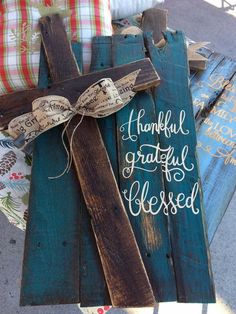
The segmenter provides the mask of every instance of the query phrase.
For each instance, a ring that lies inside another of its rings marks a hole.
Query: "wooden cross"
[[[146,58],[142,60],[130,63],[124,66],[120,66],[81,76],[76,76],[74,75],[70,77],[68,73],[64,73],[66,78],[59,80],[58,72],[56,72],[56,66],[60,64],[60,70],[68,71],[69,66],[66,66],[68,59],[64,60],[67,62],[62,62],[62,58],[63,54],[58,54],[58,51],[65,50],[66,56],[70,53],[72,58],[74,58],[72,54],[70,45],[58,48],[58,43],[55,42],[56,48],[52,51],[56,53],[51,55],[52,60],[49,65],[53,80],[53,84],[46,89],[37,88],[15,92],[15,93],[0,96],[0,129],[6,129],[11,120],[25,113],[32,111],[32,102],[37,98],[49,95],[57,95],[66,97],[71,102],[69,103],[74,104],[82,93],[90,86],[103,78],[110,78],[114,81],[118,80],[132,72],[140,69],[141,70],[136,80],[135,86],[133,88],[134,91],[141,91],[160,84],[160,79],[149,58]],[[73,65],[73,63],[69,62],[70,66],[78,71],[77,65]],[[47,40],[46,35],[43,37],[44,43]],[[51,42],[47,42],[47,46]],[[53,63],[57,62],[56,65]]]
[[[74,144],[73,158],[87,207],[91,216],[91,221],[106,280],[113,306],[124,307],[124,306],[135,307],[153,306],[155,301],[152,289],[144,267],[138,247],[120,195],[110,163],[96,120],[92,118],[85,117],[81,125],[76,132]],[[61,19],[58,14],[41,18],[40,25],[43,43],[52,79],[56,84],[52,85],[50,89],[43,90],[37,89],[19,92],[13,94],[0,97],[0,108],[1,114],[0,125],[4,128],[13,117],[31,110],[31,103],[36,98],[47,95],[59,95],[67,97],[72,104],[85,89],[101,78],[109,77],[115,80],[120,78],[135,70],[141,69],[135,85],[136,90],[142,90],[159,83],[159,79],[150,61],[147,59],[124,66],[100,72],[79,77],[79,72]],[[77,115],[72,121],[68,129],[67,133],[69,140],[79,117]],[[133,279],[140,284],[134,286]]]

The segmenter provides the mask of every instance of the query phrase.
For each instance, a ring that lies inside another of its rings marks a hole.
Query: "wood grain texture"
[[[4,95],[0,97],[0,129],[7,128],[8,123],[14,118],[20,115],[32,111],[32,102],[37,98],[49,95],[57,95],[66,97],[74,105],[81,94],[83,92],[90,86],[103,78],[110,78],[115,81],[134,71],[139,69],[141,70],[136,80],[135,86],[133,88],[134,91],[144,90],[150,87],[159,85],[160,79],[149,59],[146,58],[140,61],[134,62],[128,65],[124,65],[116,69],[109,69],[92,74],[88,74],[78,78],[68,79],[65,81],[54,84],[48,88],[37,88],[29,90],[21,91],[10,94]]]
[[[152,8],[143,12],[142,21],[142,30],[145,32],[152,31],[153,35],[154,43],[158,43],[162,38],[163,40],[163,35],[162,33],[166,31],[167,27],[167,17],[168,11],[166,10],[156,8]]]
[[[206,216],[208,228],[208,233],[209,241],[211,241],[234,194],[236,189],[236,144],[235,140],[236,128],[234,121],[236,120],[236,112],[231,110],[235,105],[236,98],[234,93],[224,90],[223,94],[216,100],[212,109],[209,113],[198,131],[198,142],[199,146],[198,150],[198,154],[200,166],[200,171],[203,182],[204,203],[206,208]],[[229,83],[236,88],[236,74]]]
[[[236,100],[234,89],[235,84],[236,62],[233,60],[217,53],[211,53],[207,69],[201,73],[196,73],[191,81],[191,88],[193,96],[193,102],[196,119],[197,137],[199,145],[198,149],[198,153],[200,172],[202,180],[203,198],[208,229],[208,237],[211,242],[219,224],[235,191],[235,180],[236,170],[234,165],[235,153],[231,146],[225,145],[222,141],[211,138],[207,135],[210,127],[209,122],[210,120],[220,137],[232,144],[236,142],[233,135],[235,133],[234,128],[235,111],[234,111]],[[225,150],[232,153],[232,157],[228,164],[225,158],[219,158],[217,151],[223,151]],[[206,49],[203,53],[210,53]]]
[[[59,179],[55,180],[49,180],[47,176],[55,176],[64,169],[67,159],[65,152],[60,140],[62,130],[62,126],[53,129],[37,138],[34,144],[33,162],[29,204],[29,212],[26,232],[20,300],[21,305],[37,305],[71,303],[79,303],[80,299],[79,294],[79,287],[81,266],[79,261],[81,225],[82,221],[80,209],[83,203],[83,199],[76,173],[73,166],[70,172]],[[42,49],[40,64],[39,88],[47,88],[49,75],[45,57]],[[80,44],[73,46],[80,66],[82,60],[82,48]]]
[[[66,31],[64,27],[63,22],[59,14],[54,15],[41,17],[39,21],[39,26],[44,46],[45,47],[50,47],[50,50],[45,49],[46,56],[47,60],[51,60],[48,64],[51,78],[54,83],[59,82],[78,77],[78,72],[80,75],[80,70],[77,64],[74,56],[72,52],[70,43],[67,39]],[[61,41],[57,40],[61,38]]]
[[[161,302],[166,301],[172,301],[176,300],[176,289],[170,241],[168,230],[168,218],[162,213],[155,216],[154,215],[141,212],[139,216],[135,217],[131,214],[127,200],[123,196],[123,200],[137,240],[147,272],[149,276],[156,299]],[[136,119],[141,110],[145,110],[145,115],[142,119],[143,124],[157,121],[154,101],[150,93],[144,92],[139,92],[127,107],[116,113],[117,137],[119,168],[119,181],[120,191],[130,190],[132,185],[136,182],[140,183],[141,189],[147,181],[150,185],[146,198],[145,204],[153,195],[157,195],[165,189],[160,165],[159,164],[155,172],[147,172],[135,169],[133,173],[128,179],[123,174],[124,169],[129,166],[126,161],[126,153],[131,152],[137,153],[143,145],[157,145],[159,141],[157,134],[152,135],[144,133],[139,134],[137,141],[125,140],[124,142],[123,137],[128,137],[128,127],[124,127],[123,132],[121,130],[122,126],[129,121],[130,116],[134,119]],[[113,65],[116,66],[144,58],[144,47],[143,36],[137,36],[129,35],[127,36],[113,36],[113,43],[112,47],[113,55]],[[152,153],[152,148],[144,147],[145,154]],[[133,210],[138,211],[139,205],[133,203]],[[136,166],[142,168],[144,167],[140,162]],[[151,167],[146,166],[147,169]]]
[[[219,81],[220,77],[226,81],[231,79],[235,72],[235,61],[222,55],[217,53],[213,53],[209,58],[207,70],[205,71],[196,73],[196,74],[191,81],[191,88],[193,100],[194,108],[194,113],[196,121],[196,125],[197,129],[198,129],[202,122],[206,117],[208,112],[210,111],[215,102],[217,98],[222,92],[224,88]]]
[[[80,184],[78,184],[78,191],[80,199],[80,203],[78,207],[80,220],[77,222],[80,226],[79,249],[79,257],[73,261],[79,265],[79,301],[82,306],[96,306],[100,304],[111,304],[110,298],[105,280],[101,262],[97,248],[96,243],[91,224],[91,218],[88,212],[81,190]],[[57,15],[43,18],[40,21],[40,27],[47,57],[50,70],[50,74],[54,82],[59,82],[64,80],[78,77],[80,72],[71,49],[61,18]],[[73,119],[73,123],[68,126],[67,131],[68,138],[70,139],[74,129],[74,125],[78,124],[81,118],[80,116],[75,116]],[[78,138],[78,135],[76,131],[74,141],[76,142]],[[77,196],[71,193],[70,197],[72,198]],[[74,162],[76,165],[76,155],[74,155]],[[58,48],[58,42],[62,44]],[[89,293],[86,291],[89,287]],[[71,255],[69,258],[74,259]],[[53,139],[57,142],[57,138]]]
[[[108,288],[113,306],[123,307],[148,306],[152,306],[155,302],[151,286],[144,267],[133,232],[120,195],[119,191],[101,135],[96,120],[88,117],[84,117],[82,124],[76,131],[75,138],[73,142],[73,154],[74,164],[79,178],[84,199],[91,217],[91,221]],[[46,31],[46,41],[44,41],[44,32],[42,32],[42,38],[48,61],[49,67],[57,71],[57,63],[61,61],[61,54],[53,55],[54,48],[52,48],[53,43],[50,39],[50,34]],[[63,24],[54,23],[54,17],[41,21],[46,27],[52,30],[51,34],[54,38],[55,42],[58,42],[65,47],[64,42],[67,42],[66,34],[61,32],[59,28],[64,28]],[[70,127],[67,130],[68,138],[70,139],[78,123],[77,119],[72,119]],[[63,69],[58,69],[58,73],[54,75],[59,80],[63,78]],[[67,48],[67,50],[65,62],[73,58]],[[61,50],[58,44],[56,49]],[[72,70],[72,77],[75,73]],[[58,55],[59,60],[55,60]]]
[[[80,274],[80,301],[82,307],[105,305],[110,305],[111,302],[107,286],[105,280],[97,247],[91,224],[91,219],[88,212],[87,207],[82,207],[81,225],[80,246],[80,263],[81,267]],[[111,37],[105,37],[99,36],[98,38],[94,38],[92,45],[92,59],[90,71],[92,72],[106,69],[111,67],[111,51],[110,47],[111,41]],[[105,145],[115,174],[117,172],[116,167],[117,167],[116,148],[113,144],[113,137],[115,137],[115,133],[113,131],[114,114],[110,116],[102,119],[98,119],[98,122],[103,139]]]
[[[196,137],[193,112],[188,79],[189,71],[187,57],[187,51],[183,33],[179,32],[171,33],[166,31],[165,36],[167,43],[164,49],[155,47],[153,43],[151,35],[147,34],[146,41],[149,54],[154,65],[159,72],[163,83],[155,92],[155,100],[157,113],[161,111],[165,113],[169,110],[173,111],[173,115],[178,117],[180,110],[185,110],[187,117],[184,123],[185,129],[189,130],[189,134],[181,137],[181,133],[168,139],[162,132],[159,137],[162,148],[167,148],[170,144],[179,155],[186,143],[189,149],[188,158],[188,165],[191,163],[195,166],[193,171],[185,173],[185,179],[180,183],[174,180],[168,181],[164,175],[164,181],[167,192],[172,192],[175,198],[180,192],[190,196],[194,183],[200,182],[196,157]],[[210,262],[209,257],[209,250],[205,225],[204,220],[204,215],[200,192],[196,196],[194,203],[194,208],[200,209],[199,215],[194,215],[192,211],[186,207],[179,209],[176,215],[170,214],[170,233],[177,290],[177,300],[180,302],[193,302],[208,303],[215,302],[215,295]]]

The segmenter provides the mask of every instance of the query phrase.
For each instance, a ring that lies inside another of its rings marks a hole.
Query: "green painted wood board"
[[[64,169],[67,158],[66,154],[60,139],[63,127],[59,126],[40,136],[35,142],[34,146],[32,176],[31,182],[29,206],[29,213],[26,234],[23,267],[20,305],[58,304],[59,303],[75,303],[79,302],[79,274],[80,270],[79,259],[79,239],[81,230],[80,225],[80,214],[81,194],[78,188],[79,184],[74,169],[61,178],[56,180],[49,180],[48,177],[57,175]],[[44,54],[42,52],[40,63],[40,73],[39,86],[44,87],[48,86],[48,79],[49,75]],[[77,56],[81,63],[81,46],[76,48]]]
[[[26,233],[25,250],[22,279],[21,300],[21,305],[61,304],[59,303],[80,303],[89,306],[110,303],[99,256],[97,250],[89,218],[75,170],[72,168],[70,172],[58,180],[48,180],[48,176],[54,176],[64,169],[67,159],[64,149],[60,140],[63,127],[58,127],[40,136],[35,143],[32,174],[31,193],[29,208],[29,218]],[[44,54],[41,53],[39,87],[46,87],[50,81],[48,70]],[[78,64],[82,69],[82,50],[80,44],[74,44],[73,49]]]
[[[167,148],[170,144],[175,150],[175,154],[180,155],[186,144],[188,145],[189,153],[189,157],[187,167],[191,168],[191,163],[194,167],[193,171],[185,171],[185,178],[180,182],[173,180],[169,180],[164,176],[165,187],[167,192],[172,192],[175,197],[180,193],[190,195],[195,184],[198,183],[200,191],[197,194],[194,203],[194,210],[199,209],[200,213],[196,216],[189,207],[179,208],[177,215],[170,215],[170,232],[172,248],[172,254],[175,271],[177,290],[177,298],[178,302],[205,303],[215,302],[215,295],[210,262],[209,257],[209,250],[201,194],[201,187],[196,156],[196,145],[197,143],[195,130],[193,110],[188,78],[189,74],[186,45],[183,32],[175,32],[177,33],[165,32],[167,43],[163,48],[158,48],[153,45],[151,34],[146,35],[147,48],[153,63],[162,80],[162,84],[155,91],[155,100],[157,113],[161,111],[166,114],[169,109],[172,113],[171,122],[178,121],[181,109],[186,112],[187,119],[184,120],[184,127],[189,130],[189,134],[183,135],[174,135],[168,139],[162,132],[159,136],[162,148]]]
[[[235,140],[236,128],[235,124],[236,118],[236,114],[230,110],[234,105],[230,99],[232,95],[236,101],[236,94],[225,90],[221,97],[228,97],[227,101],[223,100],[220,98],[215,102],[215,107],[218,112],[223,111],[228,114],[228,117],[232,117],[233,121],[226,120],[219,115],[212,112],[212,110],[202,124],[198,132],[198,150],[199,162],[201,166],[201,174],[203,182],[204,202],[205,202],[208,231],[209,240],[211,241],[236,190],[236,146]],[[223,140],[216,140],[208,134],[219,136],[228,142],[223,143]],[[236,77],[235,75],[231,81],[232,85],[236,88]]]
[[[89,306],[101,304],[109,304],[109,298],[104,280],[99,269],[99,262],[94,240],[90,230],[87,235],[84,233],[84,229],[89,231],[90,227],[90,223],[86,209],[83,204],[83,200],[79,200],[81,205],[80,208],[79,218],[86,216],[82,219],[83,223],[80,222],[80,251],[83,251],[83,255],[80,255],[78,265],[80,280],[80,297],[83,306]],[[99,120],[99,123],[103,137],[105,143],[112,163],[113,169],[118,177],[116,141],[116,135],[114,131],[117,122],[114,117],[107,117],[109,118]],[[111,58],[111,49],[108,49],[111,44],[111,38],[104,37],[99,39],[98,38],[94,40],[94,49],[97,50],[96,55],[100,57],[94,58],[91,70],[98,70],[110,67],[112,63]],[[164,284],[162,290],[159,294],[163,296],[159,299],[167,300],[170,300],[174,298],[173,287],[171,284],[168,288]],[[146,102],[145,103],[150,101],[150,97],[146,93],[142,93],[139,98]],[[167,299],[165,299],[165,292],[172,287],[172,294],[168,293]],[[148,251],[145,259],[150,263],[151,257]],[[171,260],[171,255],[167,249],[166,258],[167,259]],[[144,52],[140,51],[137,55],[137,58]],[[133,56],[127,55],[127,60]],[[94,277],[99,278],[99,280],[94,281]],[[194,80],[197,75],[193,75]],[[96,282],[95,289],[94,288],[94,282]],[[48,76],[47,71],[46,72],[46,77]],[[158,295],[158,287],[156,292]],[[116,46],[116,50],[119,51],[119,50]],[[114,57],[112,62],[115,62]],[[170,277],[170,274],[166,274]]]
[[[214,70],[207,68],[202,74],[200,71],[196,77],[195,81],[191,81],[193,94],[193,103],[195,110],[199,112],[197,124],[198,154],[202,183],[204,207],[205,207],[209,241],[211,242],[231,199],[235,191],[236,174],[235,163],[235,151],[232,150],[235,143],[235,129],[234,122],[236,118],[235,113],[236,94],[234,89],[235,84],[236,62],[229,58],[222,56],[216,59]],[[211,123],[220,136],[231,143],[231,146],[227,145],[206,135],[210,127],[209,123]],[[222,151],[224,156],[227,152],[231,152],[232,157],[228,163],[226,158],[222,158]],[[226,90],[232,85],[230,90]]]
[[[141,212],[139,216],[133,216],[129,208],[129,203],[123,193],[125,190],[130,191],[132,184],[135,190],[139,184],[141,190],[146,184],[150,184],[147,199],[165,189],[164,188],[160,165],[155,172],[148,172],[136,169],[130,174],[130,164],[126,161],[126,157],[130,152],[134,153],[143,149],[148,154],[152,151],[147,145],[156,145],[159,140],[157,135],[152,135],[143,133],[131,140],[128,135],[128,123],[129,119],[137,119],[138,115],[145,111],[145,115],[142,121],[145,123],[156,121],[155,105],[150,93],[142,92],[137,94],[133,100],[123,109],[116,114],[117,137],[119,168],[119,186],[122,193],[124,203],[132,225],[147,272],[157,301],[171,301],[176,300],[176,291],[173,264],[171,258],[171,250],[168,229],[168,218],[162,213],[159,215],[155,216]],[[113,67],[141,59],[145,57],[143,36],[126,36],[113,36],[112,50],[113,52]],[[132,202],[132,210],[137,214],[140,206]],[[133,125],[132,129],[136,135],[135,128]],[[135,165],[142,168],[141,164]],[[141,193],[140,189],[139,198]]]

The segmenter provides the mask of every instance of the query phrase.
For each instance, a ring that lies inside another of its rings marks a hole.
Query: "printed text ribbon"
[[[118,111],[128,104],[134,96],[133,87],[140,70],[138,70],[131,73],[117,81],[113,82],[110,78],[104,78],[92,85],[81,94],[76,103],[72,105],[67,98],[61,96],[51,95],[39,98],[33,101],[32,106],[32,112],[19,116],[11,121],[8,126],[8,131],[11,136],[16,139],[21,138],[21,141],[19,147],[23,149],[39,135],[48,130],[71,119],[74,115],[79,114],[96,118],[102,118],[112,114]]]

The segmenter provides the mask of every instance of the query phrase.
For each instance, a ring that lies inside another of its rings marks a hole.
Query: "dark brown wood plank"
[[[20,115],[32,111],[32,102],[37,98],[49,95],[57,95],[67,97],[72,104],[76,102],[81,93],[87,89],[91,85],[103,78],[110,78],[115,81],[134,71],[139,69],[141,70],[136,80],[133,90],[135,91],[144,90],[150,87],[159,85],[160,79],[152,64],[148,58],[142,60],[118,67],[108,69],[94,73],[88,74],[81,77],[75,78],[54,84],[50,88],[42,89],[37,88],[29,90],[21,91],[10,94],[4,95],[0,97],[0,129],[5,129],[10,121],[14,118]],[[60,59],[57,63],[61,63],[61,55]]]
[[[100,305],[110,305],[111,301],[109,295],[102,268],[100,259],[90,221],[90,217],[86,205],[85,208],[81,208],[82,217],[81,226],[82,227],[80,239],[80,263],[81,267],[80,274],[80,303],[81,307],[88,307]],[[112,67],[111,60],[111,43],[112,37],[99,36],[94,38],[92,42],[92,58],[90,71],[93,72]],[[115,115],[112,115],[105,118],[98,119],[98,123],[105,146],[116,178],[117,170],[116,138],[115,125]]]
[[[155,43],[158,43],[162,38],[163,40],[163,36],[162,32],[165,32],[167,28],[167,17],[168,11],[166,10],[156,8],[152,8],[143,12],[142,23],[142,28],[144,32],[148,31],[152,31],[153,33],[153,38]]]
[[[125,307],[142,306],[152,306],[155,302],[151,286],[145,270],[135,238],[119,192],[118,188],[106,150],[96,121],[95,119],[86,117],[76,132],[73,150],[74,163],[76,168],[87,207],[91,216],[91,221],[105,276],[113,306]],[[51,48],[52,43],[48,34],[45,42],[44,39],[44,32],[42,32],[43,42],[46,53],[48,59],[49,67],[57,71],[56,64],[62,61],[59,53],[57,61],[55,55],[51,58],[53,51]],[[56,36],[58,41],[63,44],[65,40],[65,34],[57,30],[61,27],[56,22],[55,26],[52,19],[47,18],[42,21],[44,27],[52,29],[51,36]],[[77,120],[72,120],[68,133],[69,140],[77,124]],[[56,78],[60,79],[61,74],[54,74]],[[67,53],[66,58],[73,58]]]
[[[76,222],[80,225],[80,230],[79,249],[78,256],[70,257],[70,259],[74,259],[74,263],[80,265],[79,288],[80,286],[79,297],[80,306],[96,306],[100,304],[111,304],[100,259],[90,221],[91,219],[85,203],[79,181],[78,184],[78,194],[80,199],[80,203],[77,209],[80,213],[80,220]],[[66,68],[65,76],[69,72],[72,77],[79,77],[79,70],[76,63],[73,59],[74,57],[63,26],[62,20],[56,16],[57,15],[50,17],[51,21],[50,22],[49,17],[45,17],[40,20],[40,27],[44,46],[47,47],[46,52],[49,61],[50,74],[53,78],[53,82],[58,81],[63,81],[64,77],[64,68]],[[89,297],[87,293],[87,287],[83,284],[89,280],[90,280],[90,286],[93,285],[93,289],[89,291]],[[69,138],[73,131],[73,126],[71,123],[68,127],[67,132]],[[72,119],[75,125],[80,121],[80,116],[76,116]],[[60,60],[64,67],[57,67],[58,60]],[[75,136],[75,142],[77,139],[78,135],[76,131]],[[76,196],[71,192],[71,198]],[[58,48],[58,41],[60,44],[60,48]],[[60,53],[61,50],[64,53]]]
[[[44,47],[48,47],[48,49],[45,49],[46,57],[50,61],[48,64],[51,78],[54,83],[59,82],[78,77],[80,73],[80,71],[74,56],[72,52],[71,45],[67,39],[67,35],[62,20],[58,14],[54,14],[56,15],[42,17],[39,21],[39,26],[42,36]],[[57,40],[60,38],[62,41]]]

